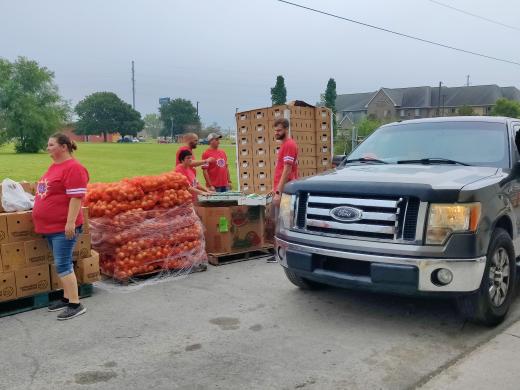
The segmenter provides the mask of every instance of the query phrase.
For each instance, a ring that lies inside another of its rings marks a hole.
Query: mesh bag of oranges
[[[160,175],[132,178],[113,183],[97,183],[89,185],[86,198],[86,204],[89,208],[92,246],[100,255],[100,267],[103,274],[118,281],[131,282],[135,284],[148,283],[163,279],[167,276],[187,274],[198,268],[205,267],[207,259],[202,225],[193,208],[192,197],[188,189],[188,184],[184,176],[174,171]]]

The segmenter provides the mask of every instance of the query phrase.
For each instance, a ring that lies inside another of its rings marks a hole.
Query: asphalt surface
[[[125,293],[96,289],[93,296],[83,301],[89,310],[86,314],[71,321],[57,322],[55,314],[42,309],[0,319],[0,389],[11,389],[306,389],[399,389],[416,388],[476,349],[520,317],[520,299],[517,299],[506,323],[494,330],[462,322],[450,301],[417,299],[333,289],[314,292],[300,291],[287,281],[280,266],[257,260],[210,268],[206,271]]]

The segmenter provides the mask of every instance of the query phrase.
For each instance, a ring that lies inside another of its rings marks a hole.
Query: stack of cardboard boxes
[[[286,105],[280,105],[272,107],[237,113],[237,160],[240,190],[246,193],[253,193],[264,194],[272,191],[273,179],[277,154],[281,144],[276,140],[274,130],[274,123],[277,118],[288,118],[290,125],[290,134],[299,147],[299,177],[308,177],[332,168],[332,114],[329,109],[321,107]]]
[[[62,288],[53,263],[53,256],[44,237],[34,232],[31,210],[23,212],[0,213],[0,302],[29,296],[54,290],[58,290]],[[73,252],[74,262],[74,268],[79,284],[87,284],[99,280],[99,258],[97,252],[91,252],[91,241],[88,226],[88,209],[83,208],[85,221],[83,233],[79,237]]]

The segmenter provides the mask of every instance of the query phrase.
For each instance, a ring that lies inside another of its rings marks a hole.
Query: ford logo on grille
[[[330,213],[331,217],[338,221],[345,222],[353,222],[361,220],[363,214],[362,210],[353,207],[347,206],[340,206],[331,210]]]

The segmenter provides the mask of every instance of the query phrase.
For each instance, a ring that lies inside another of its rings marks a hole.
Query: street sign
[[[168,97],[162,97],[164,98],[159,98],[159,104],[162,105],[166,104],[170,102],[170,98]]]

